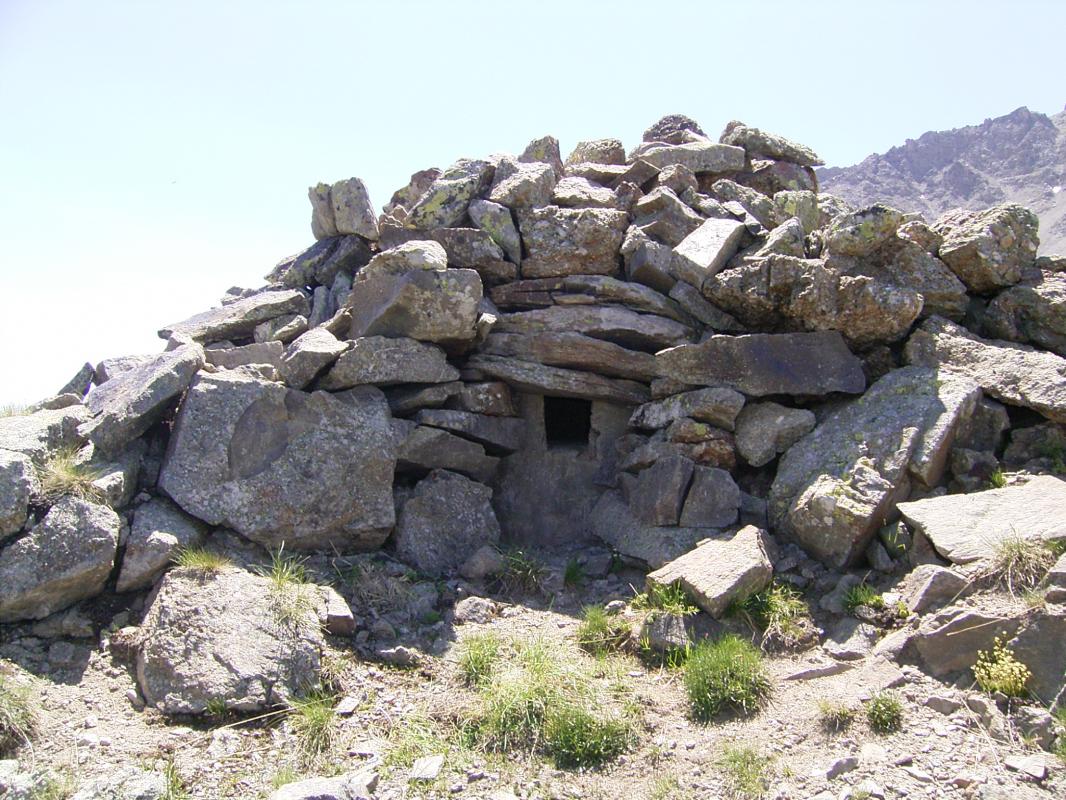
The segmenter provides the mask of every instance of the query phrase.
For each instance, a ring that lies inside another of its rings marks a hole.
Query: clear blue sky
[[[549,133],[560,139],[565,153],[578,139],[616,136],[632,147],[646,126],[667,112],[694,116],[712,136],[734,117],[814,146],[831,165],[850,164],[928,130],[972,124],[1023,106],[1055,114],[1066,102],[1061,36],[1066,26],[1066,2],[684,2],[359,2],[0,0],[0,366],[0,403],[31,401],[54,392],[86,360],[161,349],[155,329],[209,307],[231,285],[257,286],[276,260],[311,243],[307,185],[360,175],[378,207],[418,169],[499,151],[519,152],[530,139]]]

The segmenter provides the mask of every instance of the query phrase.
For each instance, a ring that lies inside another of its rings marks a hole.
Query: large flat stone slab
[[[957,565],[994,557],[998,544],[1008,539],[1019,538],[1049,541],[1066,541],[1066,482],[1053,476],[1035,476],[1024,484],[966,494],[956,494],[899,504],[898,509],[909,527],[926,535],[940,555]]]
[[[331,369],[320,381],[320,388],[332,391],[365,384],[384,386],[407,383],[444,383],[457,380],[459,376],[458,370],[448,364],[443,350],[435,345],[410,338],[387,338],[383,336],[368,336],[355,339],[347,351],[341,354]]]
[[[663,428],[675,421],[685,418],[707,423],[729,431],[733,430],[735,421],[745,402],[743,395],[729,388],[708,388],[676,394],[666,398],[645,404],[634,411],[630,420],[630,427],[645,430],[655,430]]]
[[[369,388],[334,396],[321,391],[309,394],[257,379],[226,373],[200,376],[190,388],[180,409],[160,475],[159,488],[190,514],[213,525],[226,525],[263,546],[298,548],[336,547],[342,550],[372,549],[384,542],[395,520],[391,489],[397,449],[386,402],[380,392]]]
[[[735,220],[710,218],[704,221],[700,226],[685,237],[674,249],[673,267],[679,277],[697,288],[701,288],[706,279],[720,272],[737,252],[746,230],[744,223]]]
[[[652,354],[628,349],[616,344],[579,333],[561,332],[548,332],[525,334],[495,332],[490,334],[478,350],[484,354],[510,357],[551,366],[582,370],[608,376],[650,383],[657,375],[656,359]]]
[[[525,420],[517,418],[484,415],[461,410],[441,409],[423,409],[416,414],[414,419],[419,424],[442,429],[479,443],[492,455],[504,455],[512,453],[520,449],[526,428]]]
[[[966,376],[977,382],[987,394],[1005,403],[1030,408],[1058,423],[1066,423],[1066,359],[1052,353],[1039,351],[1027,346],[978,337],[961,326],[939,317],[930,317],[912,334],[905,347],[906,363],[923,366],[940,367]]]
[[[652,352],[691,341],[694,331],[687,326],[672,319],[652,314],[643,314],[618,306],[557,306],[521,312],[502,313],[494,332],[531,334],[545,332],[572,332],[610,341],[624,347]]]
[[[499,379],[520,390],[566,397],[606,401],[631,405],[637,405],[650,400],[650,391],[645,384],[627,380],[608,378],[593,373],[547,366],[522,360],[488,355],[476,355],[468,359],[467,367]]]
[[[165,326],[158,332],[161,338],[168,339],[175,334],[182,334],[204,344],[218,341],[251,337],[257,325],[281,316],[292,314],[309,316],[310,306],[306,296],[300,291],[293,289],[265,291],[201,313],[180,322]]]
[[[865,389],[865,381],[860,360],[851,353],[840,334],[836,332],[754,334],[737,336],[715,335],[698,344],[684,344],[656,353],[661,374],[683,383],[706,386],[725,386],[750,396],[781,394],[794,395],[822,395],[834,392],[857,394]]]

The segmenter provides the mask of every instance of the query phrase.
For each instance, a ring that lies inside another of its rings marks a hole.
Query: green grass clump
[[[19,682],[0,670],[0,756],[12,751],[20,745],[29,742],[37,730],[37,715],[36,702],[32,688],[29,684]]]
[[[1003,488],[1007,485],[1006,477],[1004,472],[1000,466],[997,469],[993,471],[989,477],[989,486],[994,489]]]
[[[290,722],[298,740],[300,752],[308,763],[313,763],[321,757],[329,754],[332,750],[335,739],[335,699],[332,695],[322,692],[314,692],[301,699],[292,700]]]
[[[663,585],[655,583],[650,583],[645,592],[636,595],[630,604],[635,610],[657,610],[682,616],[688,616],[698,613],[699,609],[690,599],[683,587],[678,583]]]
[[[857,607],[863,606],[877,610],[885,609],[885,602],[881,594],[865,583],[861,583],[848,589],[844,597],[843,603],[845,610],[849,613],[853,613]]]
[[[903,709],[901,701],[894,695],[888,692],[881,692],[874,695],[866,704],[866,713],[867,721],[871,729],[878,733],[888,733],[896,731],[902,727]]]
[[[690,791],[681,787],[679,779],[676,775],[667,775],[656,779],[652,786],[648,795],[648,800],[693,800],[694,794]]]
[[[631,633],[630,626],[620,617],[608,614],[601,606],[588,606],[583,611],[583,619],[577,631],[577,639],[580,647],[593,655],[601,656],[624,649],[629,642]]]
[[[173,562],[179,567],[206,574],[214,574],[232,565],[231,560],[222,554],[200,547],[190,547],[179,550],[173,558]]]
[[[300,775],[292,766],[283,766],[277,770],[271,779],[271,785],[272,789],[276,790],[288,784],[299,780]]]
[[[272,554],[271,564],[269,568],[259,568],[258,573],[268,578],[271,584],[270,590],[272,610],[279,625],[292,628],[298,628],[310,619],[315,602],[304,564],[306,559],[283,555],[284,544],[277,552]]]
[[[844,704],[825,700],[821,700],[818,705],[820,723],[825,730],[833,732],[839,732],[849,727],[853,721],[856,713],[853,708]]]
[[[521,549],[515,549],[503,553],[505,568],[499,579],[504,592],[510,594],[522,592],[527,593],[535,593],[541,590],[544,576],[546,571],[542,563],[532,555]]]
[[[590,709],[574,704],[563,704],[547,716],[544,733],[547,749],[559,768],[572,768],[593,766],[611,760],[626,750],[630,739],[630,728],[624,720],[601,715]]]
[[[748,597],[733,608],[734,612],[745,618],[752,627],[762,632],[764,645],[792,646],[802,640],[805,631],[800,622],[810,619],[809,608],[798,591],[789,586],[775,581],[759,592]]]
[[[1032,588],[1041,582],[1055,562],[1057,554],[1055,545],[1039,540],[1032,540],[1016,535],[1012,535],[1002,539],[995,544],[992,555],[979,577],[983,582],[993,585],[1005,586],[1010,594]]]
[[[459,666],[463,679],[468,685],[475,686],[482,684],[492,676],[500,659],[503,643],[499,636],[493,633],[481,633],[469,636],[463,639],[459,646]]]
[[[165,764],[163,772],[166,783],[166,787],[161,800],[191,800],[191,796],[185,787],[184,782],[179,773],[175,763],[171,760]]]
[[[64,496],[70,496],[96,503],[102,503],[105,499],[104,492],[92,484],[102,475],[100,470],[78,461],[78,448],[62,448],[51,455],[38,471],[40,486],[38,497],[43,504],[52,505]]]
[[[72,777],[66,772],[60,773],[47,773],[38,778],[28,796],[29,800],[67,800],[75,793],[76,785]],[[187,795],[182,797],[165,795],[161,800],[189,800]]]
[[[974,675],[978,685],[984,692],[991,694],[1000,693],[1008,697],[1023,698],[1028,696],[1027,684],[1032,675],[1027,666],[1016,659],[1012,650],[1002,643],[1000,637],[995,637],[991,651],[978,650],[976,663],[973,668]]]
[[[716,760],[716,765],[723,774],[725,784],[726,796],[732,798],[749,798],[753,800],[764,797],[769,785],[769,771],[772,759],[763,755],[754,748],[744,746],[726,745]]]
[[[0,404],[0,418],[23,416],[27,415],[29,412],[29,405],[8,403],[6,404]]]
[[[575,559],[570,559],[565,566],[563,582],[565,587],[574,589],[579,588],[585,583],[586,577],[582,565]]]
[[[756,710],[770,693],[770,681],[763,664],[761,652],[750,643],[729,633],[716,640],[701,642],[691,649],[684,666],[684,680],[692,712],[697,719],[704,721],[710,720],[725,709],[747,714]]]
[[[1051,712],[1058,725],[1064,732],[1059,735],[1054,747],[1053,753],[1064,763],[1066,763],[1066,704],[1062,704]]]
[[[206,703],[205,712],[209,717],[222,718],[228,713],[228,711],[225,699],[217,697],[208,699]]]

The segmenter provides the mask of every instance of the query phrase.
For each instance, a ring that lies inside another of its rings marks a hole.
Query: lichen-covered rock
[[[992,336],[1014,342],[1031,342],[1066,358],[1066,273],[1032,269],[1021,283],[1000,293],[989,305],[984,321],[987,332]]]
[[[1025,269],[1033,265],[1039,245],[1038,230],[1039,221],[1035,213],[1026,208],[1012,204],[1005,204],[981,211],[952,211],[941,217],[933,226],[933,230],[943,236],[938,255],[973,292],[987,293],[1019,283]]]
[[[496,167],[494,181],[488,197],[489,201],[514,209],[525,208],[539,208],[549,204],[557,181],[555,171],[550,164],[536,162],[530,163],[520,162],[505,156]]]
[[[735,421],[745,402],[742,394],[731,389],[716,387],[675,394],[664,399],[645,404],[634,410],[630,420],[630,427],[647,430],[654,430],[663,428],[676,420],[687,418],[711,424],[726,430],[733,430]]]
[[[808,410],[789,408],[773,402],[750,404],[739,412],[736,422],[736,442],[738,452],[750,466],[761,467],[768,463],[813,429],[816,422],[814,413]]]
[[[297,289],[261,291],[214,309],[203,312],[180,322],[167,325],[159,331],[160,338],[168,339],[179,333],[204,344],[218,341],[251,337],[256,327],[261,323],[289,314],[296,314],[306,316],[310,313],[310,307],[306,296]]]
[[[626,164],[626,156],[621,140],[610,138],[604,139],[579,141],[566,160],[565,166],[589,163],[595,164],[622,165]]]
[[[163,578],[147,609],[140,633],[140,645],[136,658],[136,678],[146,701],[164,714],[201,714],[220,702],[230,711],[252,712],[283,704],[318,688],[322,639],[310,585],[276,586],[270,579],[231,567],[206,575],[191,569],[173,569]]]
[[[1030,408],[1057,422],[1066,422],[1066,359],[1051,353],[1039,351],[1027,346],[980,338],[962,327],[940,317],[930,317],[910,336],[905,349],[906,363],[929,367],[936,367],[966,376],[976,382],[991,396],[1005,403]]]
[[[707,279],[721,271],[738,250],[745,234],[745,227],[743,223],[733,220],[711,218],[706,220],[682,240],[674,249],[673,269],[678,277],[700,290]]]
[[[725,173],[738,171],[744,169],[746,158],[743,148],[706,141],[700,141],[677,145],[660,145],[650,142],[647,147],[638,148],[638,156],[660,170],[672,165],[683,165],[696,174],[707,173]]]
[[[494,241],[514,264],[520,265],[522,260],[522,241],[510,210],[504,206],[487,200],[475,199],[470,203],[469,212],[472,221]]]
[[[700,139],[706,139],[706,135],[697,122],[683,114],[670,114],[663,117],[643,132],[642,140],[646,142],[664,142],[670,144],[681,144]]]
[[[352,178],[332,184],[330,198],[333,208],[333,219],[338,235],[357,235],[374,242],[378,237],[378,228],[377,217],[370,201],[368,192],[362,180],[358,178]]]
[[[393,524],[392,479],[397,452],[386,403],[380,392],[369,388],[336,396],[321,392],[309,394],[232,373],[202,376],[193,383],[180,409],[159,479],[159,488],[190,514],[213,525],[225,525],[264,546],[299,548],[334,546],[340,550],[370,549],[382,544]]]
[[[157,577],[170,565],[181,550],[200,546],[206,533],[206,526],[201,522],[187,515],[164,498],[154,498],[136,509],[122,562],[116,588],[120,592],[131,591],[151,586]]]
[[[349,347],[349,343],[339,341],[334,335],[324,328],[316,328],[298,336],[286,349],[280,365],[281,376],[287,385],[295,389],[302,389],[324,370],[335,362]]]
[[[37,476],[31,459],[23,454],[0,449],[0,543],[10,535],[18,532],[26,521],[31,497],[39,486]]]
[[[618,272],[620,249],[625,231],[628,225],[628,216],[625,212],[612,209],[587,208],[577,209],[547,206],[540,208],[520,211],[518,215],[519,225],[527,256],[522,263],[522,276],[529,278],[584,274],[589,275],[612,275]]]
[[[455,226],[467,213],[471,200],[483,192],[493,180],[494,168],[488,161],[461,159],[440,174],[410,209],[405,224],[410,227],[425,230]]]
[[[833,220],[826,234],[825,247],[833,255],[866,257],[894,238],[899,227],[903,221],[903,213],[894,209],[883,205],[875,204],[849,214],[840,216]]]
[[[404,503],[397,520],[395,539],[398,555],[423,573],[437,575],[447,574],[456,570],[481,547],[499,543],[500,529],[491,505],[492,490],[463,476],[443,470],[436,470],[416,485],[413,495]]]
[[[402,423],[403,437],[397,453],[397,471],[422,475],[438,469],[459,473],[470,477],[479,482],[486,483],[492,480],[499,466],[499,458],[487,455],[483,446],[475,442],[462,438],[440,428],[418,425],[409,421],[396,421],[396,425]]]
[[[28,455],[36,464],[43,464],[51,453],[63,448],[76,448],[86,441],[79,433],[79,428],[89,417],[89,410],[84,406],[80,404],[59,409],[39,411],[24,415],[16,414],[0,418],[0,449]]]
[[[368,336],[355,339],[320,382],[321,388],[332,391],[365,384],[370,384],[383,386],[406,383],[442,383],[457,380],[459,376],[458,370],[447,363],[445,354],[438,346],[408,338],[388,338],[381,336]]]
[[[339,273],[352,274],[368,263],[371,257],[371,251],[366,241],[361,236],[332,236],[318,241],[305,250],[281,260],[266,277],[269,282],[293,289],[316,285],[330,285]]]
[[[942,474],[958,427],[972,412],[981,391],[970,379],[941,371],[912,367],[890,371],[862,396],[829,415],[812,432],[791,447],[782,458],[769,496],[770,522],[776,532],[793,538],[812,556],[835,568],[855,563],[897,502],[907,497],[913,481],[928,487],[935,486]]]
[[[812,167],[824,164],[814,151],[807,147],[781,136],[748,126],[738,121],[731,121],[726,126],[720,138],[721,143],[743,147],[749,158],[766,158],[790,162],[801,166]]]
[[[613,208],[617,209],[621,207],[618,197],[614,191],[597,185],[586,179],[577,177],[568,177],[559,181],[552,192],[551,203],[560,207],[580,208],[587,207]]]
[[[65,497],[56,503],[30,533],[0,550],[0,622],[40,619],[101,592],[114,566],[121,522],[117,514],[109,508],[71,497]]]

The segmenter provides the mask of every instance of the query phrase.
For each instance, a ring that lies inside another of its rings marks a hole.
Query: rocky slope
[[[882,154],[873,154],[855,166],[823,168],[817,172],[822,189],[859,205],[882,201],[901,209],[920,212],[930,220],[953,208],[979,209],[1001,202],[1015,202],[1033,209],[1041,219],[1043,253],[1066,253],[1066,160],[1066,111],[1050,117],[1022,107],[1005,116],[989,119],[980,124],[948,131],[928,132]]]
[[[1066,733],[1058,720],[1066,693],[1066,260],[1038,256],[1038,217],[1017,203],[945,214],[930,224],[882,203],[857,208],[816,189],[814,151],[780,136],[732,122],[716,141],[678,114],[656,122],[629,153],[617,139],[580,142],[565,162],[553,137],[534,139],[521,155],[471,159],[415,173],[378,215],[358,177],[310,188],[314,244],[274,266],[264,287],[232,290],[219,306],[161,328],[164,350],[87,364],[58,395],[0,420],[0,742],[3,797],[75,798],[269,797],[274,800],[428,797],[513,798],[722,795],[800,797],[1051,797],[1063,794]],[[743,662],[763,674],[755,697],[729,697],[730,714],[695,697],[701,685],[737,686],[729,672]],[[41,697],[38,724],[21,723],[25,692]]]

